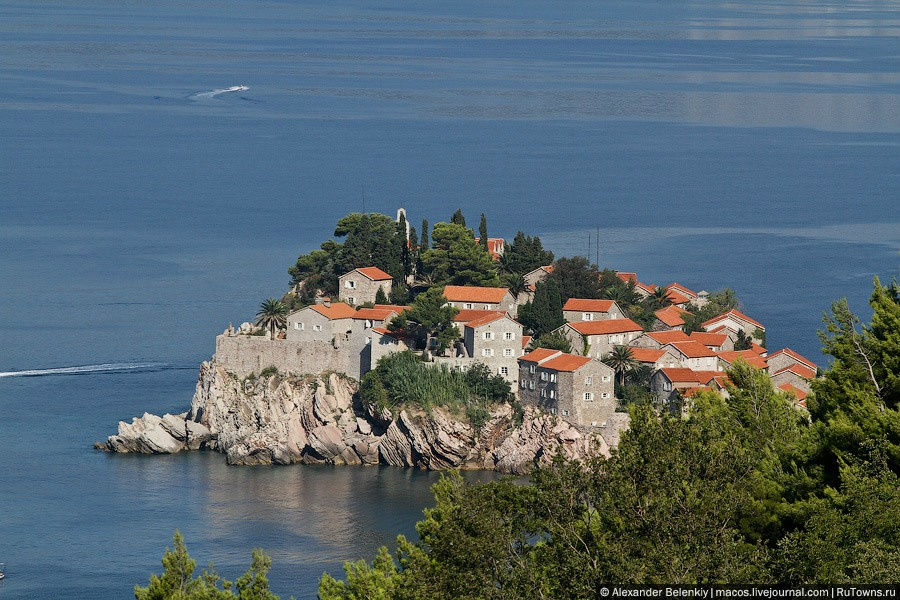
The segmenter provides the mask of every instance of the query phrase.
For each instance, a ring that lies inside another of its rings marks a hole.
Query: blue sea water
[[[262,298],[284,291],[289,263],[328,236],[337,218],[352,210],[409,211],[412,222],[443,220],[460,206],[473,222],[485,211],[492,235],[536,232],[559,254],[584,253],[655,284],[676,280],[695,289],[735,288],[749,314],[768,325],[770,347],[788,346],[820,361],[815,331],[829,302],[844,295],[863,316],[872,278],[898,274],[900,241],[900,5],[891,1],[605,1],[430,2],[162,0],[154,2],[0,1],[0,373],[92,365],[79,373],[0,377],[0,558],[7,570],[0,598],[124,598],[155,569],[175,527],[181,529],[200,564],[213,560],[226,576],[236,577],[257,545],[273,554],[275,591],[310,598],[321,571],[338,572],[341,561],[367,556],[398,532],[411,534],[436,475],[383,468],[227,468],[221,456],[125,457],[94,453],[89,446],[114,431],[116,422],[145,412],[183,411],[191,400],[198,362],[210,357],[215,333],[249,318]],[[218,92],[242,84],[246,91]]]

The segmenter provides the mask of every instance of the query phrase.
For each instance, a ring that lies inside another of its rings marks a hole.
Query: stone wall
[[[216,339],[215,362],[241,377],[274,366],[281,372],[301,374],[317,374],[324,371],[334,371],[358,377],[359,371],[359,357],[350,357],[346,348],[335,349],[329,342],[309,341],[270,340],[266,337],[238,335],[233,336],[219,335]]]

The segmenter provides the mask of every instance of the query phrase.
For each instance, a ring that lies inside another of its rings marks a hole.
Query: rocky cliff
[[[143,415],[130,423],[120,422],[117,435],[110,436],[102,448],[112,452],[173,453],[185,450],[210,449],[225,453],[229,464],[242,465],[305,463],[360,464],[385,464],[436,470],[451,468],[490,469],[508,473],[526,473],[536,464],[546,464],[560,451],[570,459],[609,454],[610,446],[617,443],[619,432],[627,426],[627,415],[617,414],[617,420],[598,432],[584,434],[561,419],[527,406],[518,420],[510,404],[498,405],[480,430],[438,408],[429,413],[402,409],[395,414],[355,403],[356,382],[334,374],[306,377],[276,375],[241,379],[214,362],[203,362],[190,411],[179,415]]]

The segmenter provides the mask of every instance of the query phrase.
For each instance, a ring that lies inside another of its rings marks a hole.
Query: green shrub
[[[260,376],[262,378],[266,378],[278,374],[278,368],[274,366],[269,366],[261,371]]]

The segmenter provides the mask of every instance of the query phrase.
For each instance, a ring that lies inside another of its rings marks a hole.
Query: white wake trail
[[[191,96],[194,98],[212,98],[221,94],[233,92],[247,91],[250,87],[243,85],[239,85],[237,86],[233,86],[228,88],[211,90],[211,91],[198,93]]]
[[[92,365],[77,366],[43,369],[36,369],[4,372],[0,372],[0,378],[9,377],[35,377],[55,375],[75,375],[97,373],[112,373],[134,371],[159,370],[173,367],[165,363],[143,362],[145,363],[107,363]]]

